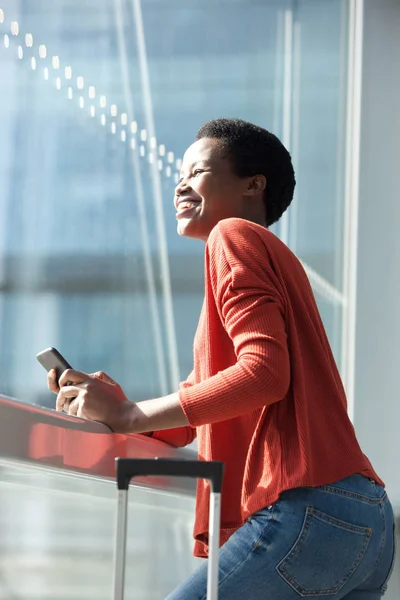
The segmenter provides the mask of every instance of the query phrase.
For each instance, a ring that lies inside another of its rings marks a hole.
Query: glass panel
[[[341,336],[343,312],[344,308],[340,303],[333,301],[320,293],[314,290],[315,297],[318,307],[330,344],[336,363],[340,369],[341,363]]]
[[[290,220],[288,240],[291,247],[302,259],[336,288],[342,290],[344,211],[344,179],[347,39],[347,3],[340,0],[326,0],[319,2],[312,0],[300,0],[294,13],[293,30],[293,53],[291,98],[293,107],[290,116],[290,145],[297,175],[297,185],[295,199],[289,212]]]
[[[172,198],[180,158],[201,122],[220,115],[237,116],[258,123],[276,132],[292,150],[300,184],[290,217],[274,228],[314,269],[337,287],[341,279],[342,212],[341,205],[343,67],[345,24],[339,0],[289,2],[285,0],[211,0],[168,3],[163,0],[131,1],[62,0],[51,4],[45,0],[30,3],[0,0],[0,265],[0,372],[3,392],[34,402],[53,403],[55,398],[46,395],[44,374],[33,356],[44,347],[54,344],[76,368],[108,371],[134,400],[171,392],[191,368],[192,337],[203,295],[203,244],[177,237]]]
[[[78,600],[90,599],[107,600],[111,597],[114,544],[116,497],[116,485],[55,473],[41,473],[34,469],[2,463],[0,467],[0,494],[1,500],[0,525],[2,534],[0,540],[0,598],[27,600]],[[138,600],[157,600],[163,598],[198,566],[200,560],[192,557],[192,521],[195,499],[153,492],[134,486],[130,491],[126,585],[126,597]]]

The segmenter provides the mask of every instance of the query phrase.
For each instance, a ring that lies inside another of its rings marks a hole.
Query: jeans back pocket
[[[312,595],[313,596],[335,594],[340,590],[358,566],[367,549],[372,533],[370,528],[357,526],[337,519],[308,506],[300,535],[289,552],[276,567],[278,572],[287,583],[302,596]]]

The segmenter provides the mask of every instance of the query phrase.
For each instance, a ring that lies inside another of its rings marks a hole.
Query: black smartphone
[[[38,353],[36,357],[39,362],[48,372],[52,369],[56,369],[57,380],[59,380],[63,372],[67,369],[71,369],[72,367],[56,348],[50,347]]]

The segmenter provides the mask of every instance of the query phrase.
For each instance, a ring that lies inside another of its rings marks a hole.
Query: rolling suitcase
[[[116,458],[116,464],[118,496],[117,521],[114,564],[114,593],[113,600],[124,600],[124,592],[126,556],[127,524],[128,490],[131,479],[135,477],[152,476],[172,476],[198,478],[210,479],[211,485],[209,517],[209,549],[207,591],[207,600],[218,600],[218,571],[220,527],[221,491],[224,467],[224,463],[215,461],[210,462],[194,460],[164,459],[165,458],[144,459]]]

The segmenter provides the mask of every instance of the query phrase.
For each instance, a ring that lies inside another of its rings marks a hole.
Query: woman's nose
[[[190,189],[190,185],[188,183],[186,179],[182,179],[178,184],[175,189],[176,196],[177,195],[178,195],[184,191]]]

